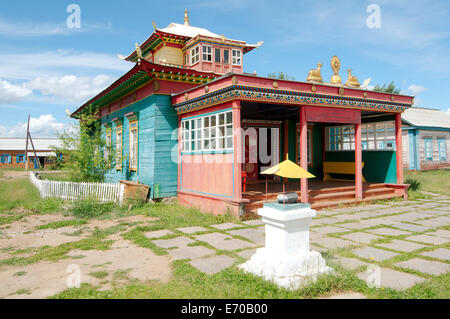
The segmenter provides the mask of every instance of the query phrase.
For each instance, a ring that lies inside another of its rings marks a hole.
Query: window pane
[[[228,112],[227,114],[226,112],[226,123],[228,124],[232,124],[232,112]]]
[[[229,50],[224,50],[224,64],[229,64]]]
[[[220,49],[216,48],[215,51],[215,61],[216,63],[220,63],[221,62],[220,55]]]
[[[223,114],[219,114],[219,125],[221,125],[225,124],[225,114],[221,113]]]
[[[226,148],[232,148],[233,146],[233,138],[231,137],[227,138],[226,139]]]

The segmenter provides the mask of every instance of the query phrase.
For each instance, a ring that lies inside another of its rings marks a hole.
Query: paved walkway
[[[311,239],[311,248],[331,256],[328,262],[332,267],[343,267],[352,271],[370,286],[401,290],[409,288],[434,276],[450,271],[450,197],[437,196],[429,200],[394,202],[338,209],[319,211],[317,217],[313,219],[310,235]],[[147,237],[152,239],[154,244],[165,249],[175,260],[187,258],[192,266],[208,274],[214,274],[235,264],[239,264],[250,258],[258,247],[264,246],[264,227],[260,220],[238,223],[228,223],[203,227],[188,227],[177,229],[177,233],[166,230],[146,233]]]

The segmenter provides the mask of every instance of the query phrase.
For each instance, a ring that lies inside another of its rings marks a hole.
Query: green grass
[[[39,192],[28,179],[18,179],[0,183],[0,213],[3,214],[8,213],[15,209],[22,208],[28,211],[41,214],[52,213],[58,211],[62,203],[60,200],[51,198],[45,199],[41,199]],[[5,220],[1,221],[4,216],[0,216],[0,224],[4,224]]]
[[[89,275],[99,279],[102,279],[108,276],[108,272],[104,271],[96,271],[98,272],[93,272],[89,273]]]
[[[421,183],[421,190],[436,193],[442,194],[450,196],[450,169],[438,169],[440,170],[422,171],[411,171],[405,170],[405,179],[414,179]]]
[[[17,272],[13,275],[16,276],[23,276],[27,274],[28,273],[24,271],[21,271]]]
[[[74,219],[75,220],[60,221],[54,222],[39,226],[37,229],[41,230],[44,229],[56,229],[71,226],[75,227],[80,226],[81,226],[87,223],[87,221],[86,220],[82,220]]]
[[[43,260],[55,261],[60,259],[67,258],[66,254],[72,250],[78,249],[81,250],[105,250],[109,249],[113,241],[109,240],[104,242],[101,238],[87,238],[76,242],[71,242],[52,247],[47,246],[41,247],[36,250],[35,254],[29,257],[14,257],[6,259],[0,261],[0,266],[6,265],[15,266],[24,266],[30,264],[39,262]]]

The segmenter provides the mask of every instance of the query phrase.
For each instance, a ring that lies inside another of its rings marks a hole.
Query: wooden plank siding
[[[160,197],[176,196],[177,182],[177,171],[176,154],[177,137],[173,130],[177,128],[177,113],[172,109],[170,96],[166,95],[158,95],[154,94],[135,103],[118,110],[102,118],[102,123],[109,123],[111,128],[111,137],[113,148],[115,150],[116,140],[116,126],[111,119],[117,118],[121,119],[123,130],[122,140],[123,158],[122,170],[112,169],[106,174],[106,181],[115,182],[122,180],[129,180],[139,182],[150,186],[150,197],[154,198],[154,184],[160,184]],[[138,123],[138,163],[136,172],[129,170],[129,121],[125,115],[131,112],[137,115]],[[175,161],[172,159],[171,152],[175,148]]]

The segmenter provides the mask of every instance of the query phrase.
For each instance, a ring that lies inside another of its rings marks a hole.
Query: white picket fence
[[[39,191],[42,198],[56,197],[66,201],[72,201],[90,198],[96,199],[102,202],[120,202],[123,195],[123,186],[121,190],[121,187],[119,183],[104,183],[82,182],[82,183],[58,181],[44,180],[39,179],[34,172],[30,172],[30,179],[33,184]]]

